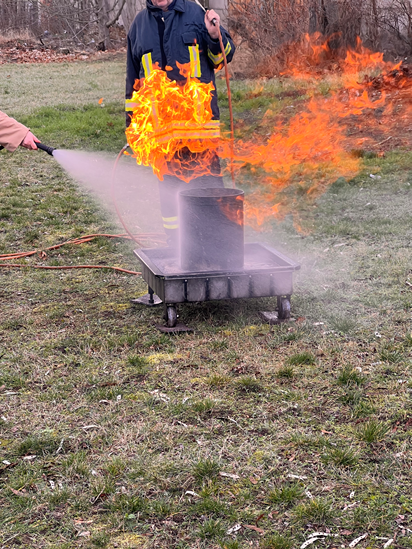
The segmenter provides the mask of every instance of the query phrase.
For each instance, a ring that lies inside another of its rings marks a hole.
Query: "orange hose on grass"
[[[61,270],[84,269],[108,269],[124,273],[136,275],[140,275],[143,273],[110,266],[88,265],[62,266],[49,266],[35,265],[13,264],[0,264],[0,268],[29,268],[51,270]]]
[[[0,254],[0,261],[8,260],[13,259],[18,259],[32,256],[36,254],[40,254],[57,249],[63,246],[68,245],[77,245],[89,242],[99,237],[114,238],[122,238],[128,240],[132,238],[127,234],[113,234],[97,233],[95,234],[85,235],[81,237],[58,244],[39,250],[32,250],[28,252],[19,252],[7,254]],[[143,233],[140,235],[143,239],[148,238],[157,238],[163,236],[157,233]]]

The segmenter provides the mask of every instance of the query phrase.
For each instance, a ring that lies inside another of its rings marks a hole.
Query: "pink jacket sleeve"
[[[0,111],[0,144],[10,152],[14,152],[24,139],[29,131],[29,129],[4,113]]]

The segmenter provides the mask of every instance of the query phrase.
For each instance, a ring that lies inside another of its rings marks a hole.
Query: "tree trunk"
[[[317,21],[318,9],[317,2],[316,0],[311,3],[311,5],[309,9],[309,34],[313,34],[314,33],[318,30],[317,25]]]
[[[379,43],[379,15],[378,11],[377,0],[371,0],[371,4],[373,17],[372,19],[371,26],[371,37],[372,43],[374,48],[378,49]]]
[[[325,1],[326,0],[321,0],[319,25],[319,29],[322,34],[326,35],[328,31],[329,23],[329,21],[327,13],[327,7]]]
[[[311,34],[315,32],[319,32],[323,34],[327,34],[329,25],[329,21],[327,11],[327,5],[324,0],[314,0],[309,10],[309,31]]]
[[[122,13],[122,20],[126,33],[128,32],[133,21],[137,14],[145,5],[145,0],[126,0],[126,3]]]
[[[109,18],[109,9],[107,0],[98,0],[97,4],[98,8],[98,19],[100,39],[98,46],[100,50],[104,51],[112,47],[110,36],[110,31],[107,25]]]

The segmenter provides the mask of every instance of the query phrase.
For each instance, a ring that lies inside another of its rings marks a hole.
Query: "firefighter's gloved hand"
[[[31,131],[29,131],[26,136],[23,140],[21,144],[22,147],[32,150],[36,150],[37,149],[36,142],[40,142],[34,135]]]
[[[209,34],[212,39],[217,40],[219,36],[220,16],[212,9],[213,10],[208,10],[205,14],[205,23],[207,30]],[[215,19],[216,21],[216,25],[213,25],[212,20]]]

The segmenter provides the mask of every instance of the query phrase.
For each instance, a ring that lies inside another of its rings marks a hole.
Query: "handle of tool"
[[[233,163],[234,155],[234,124],[232,103],[230,83],[226,54],[220,29],[220,26],[218,26],[219,36],[218,34],[220,47],[223,55],[224,66],[228,97],[229,108],[230,122],[230,132],[231,136],[230,143],[230,166],[232,185],[235,189],[234,167]]]
[[[55,150],[56,150],[55,148],[45,145],[39,142],[35,142],[37,148],[46,152],[50,155],[53,156],[54,149]]]

